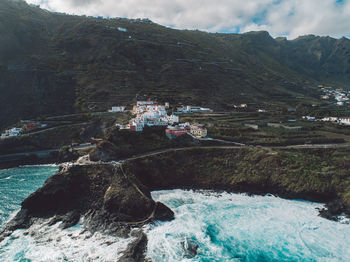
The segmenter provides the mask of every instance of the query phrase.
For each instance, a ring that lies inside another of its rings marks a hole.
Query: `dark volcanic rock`
[[[344,204],[341,200],[337,199],[336,200],[326,203],[325,208],[319,210],[319,215],[324,218],[332,220],[337,221],[339,220],[339,216],[343,214],[350,214],[350,208]]]
[[[193,258],[197,255],[198,245],[194,240],[187,238],[186,240],[181,243],[184,249],[184,257],[187,258]]]
[[[318,202],[330,202],[328,211],[323,211],[323,217],[331,217],[342,213],[350,215],[350,193],[345,181],[349,180],[348,155],[346,150],[343,161],[332,151],[322,151],[316,149],[285,151],[277,151],[273,155],[267,150],[257,150],[245,148],[236,149],[214,148],[193,148],[182,150],[173,150],[160,154],[156,154],[123,162],[124,171],[137,177],[140,182],[152,190],[159,190],[179,188],[190,189],[198,189],[221,190],[232,192],[244,192],[250,194],[271,194],[290,199],[303,199]],[[332,168],[329,174],[322,171],[325,167]],[[323,168],[319,163],[324,163]]]
[[[127,248],[128,249],[123,252],[124,253],[122,257],[117,261],[119,262],[138,262],[145,261],[145,256],[144,254],[146,250],[147,246],[147,236],[144,232],[140,231],[136,233],[136,240],[129,244]]]
[[[47,180],[43,186],[23,201],[22,208],[15,218],[9,222],[4,231],[1,235],[5,236],[14,230],[21,228],[29,228],[38,218],[50,219],[50,224],[62,221],[61,227],[64,228],[70,227],[79,222],[80,218],[84,218],[84,225],[89,229],[93,231],[99,230],[118,235],[125,236],[129,233],[131,224],[137,225],[149,222],[154,219],[163,220],[171,220],[174,216],[171,210],[161,203],[155,203],[151,197],[150,192],[132,175],[126,176],[120,167],[105,164],[103,165],[83,165],[85,166],[74,165],[67,170],[62,169],[56,174]]]
[[[166,221],[170,221],[174,219],[174,212],[169,208],[167,206],[160,202],[157,202],[156,205],[155,213],[154,215],[154,219],[159,220]]]

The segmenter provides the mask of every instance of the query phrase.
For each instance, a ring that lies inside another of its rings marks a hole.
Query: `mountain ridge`
[[[0,128],[22,118],[34,118],[40,116],[105,110],[110,106],[117,104],[129,105],[138,99],[149,98],[168,101],[173,104],[187,103],[191,104],[206,105],[217,110],[231,110],[234,103],[252,103],[263,107],[276,106],[294,106],[302,101],[297,97],[304,97],[308,101],[317,101],[314,86],[321,83],[338,85],[344,88],[350,87],[350,40],[344,37],[339,39],[307,35],[293,40],[273,38],[265,31],[240,34],[229,34],[209,33],[198,31],[170,29],[147,20],[119,18],[108,19],[52,13],[21,1],[1,0],[0,5],[0,28],[3,33],[0,40],[0,90],[2,94],[0,101],[0,110],[3,114],[0,120]]]

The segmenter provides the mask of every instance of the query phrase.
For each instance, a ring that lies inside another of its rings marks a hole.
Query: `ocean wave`
[[[0,243],[0,259],[2,262],[19,261],[36,261],[40,262],[67,261],[83,262],[88,261],[116,261],[121,257],[122,253],[127,247],[127,245],[135,239],[134,237],[124,238],[120,238],[111,236],[96,232],[92,233],[86,230],[81,223],[71,228],[62,230],[60,227],[61,222],[51,226],[44,222],[41,224],[36,224],[26,230],[17,230],[9,237]]]
[[[59,164],[36,164],[34,165],[20,165],[19,168],[24,168],[39,167],[59,167]]]
[[[168,222],[156,223],[145,228],[149,237],[147,256],[155,261],[252,261],[346,261],[350,256],[350,243],[348,239],[350,232],[350,225],[330,221],[319,217],[316,208],[321,208],[322,204],[305,201],[287,200],[272,196],[249,196],[245,194],[218,193],[207,191],[197,191],[169,190],[152,192],[152,196],[156,201],[160,201],[169,206],[175,213],[175,220]],[[195,256],[191,257],[185,247],[185,241],[193,242],[196,249]]]

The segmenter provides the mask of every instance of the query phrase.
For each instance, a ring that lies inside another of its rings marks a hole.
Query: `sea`
[[[154,262],[189,261],[242,261],[246,262],[295,261],[350,261],[350,225],[347,220],[336,222],[319,217],[317,209],[324,206],[320,203],[315,203],[299,200],[286,200],[271,195],[263,196],[249,196],[245,194],[221,193],[210,191],[174,190],[152,191],[152,197],[170,207],[175,212],[175,220],[168,222],[155,222],[143,228],[149,238],[146,256]],[[133,238],[119,238],[97,233],[91,233],[84,229],[83,220],[74,227],[62,230],[58,224],[51,226],[44,222],[25,230],[18,230],[0,243],[0,262],[15,261],[27,262],[36,261],[117,261]],[[0,170],[0,228],[19,211],[21,202],[29,195],[41,186],[45,181],[57,171],[59,167],[54,166],[28,166],[4,170]],[[193,247],[190,253],[188,247]]]

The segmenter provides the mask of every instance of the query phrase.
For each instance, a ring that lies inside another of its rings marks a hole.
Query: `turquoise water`
[[[85,230],[82,225],[83,221],[77,225],[69,229],[61,230],[58,223],[53,226],[48,226],[48,220],[39,225],[35,225],[26,230],[17,230],[9,237],[0,243],[0,262],[11,262],[15,261],[26,262],[50,262],[65,261],[74,262],[79,261],[83,262],[90,261],[114,261],[121,256],[120,251],[125,250],[128,243],[134,239],[130,238],[123,239],[105,235],[100,233],[91,233]],[[58,166],[29,166],[27,167],[17,168],[5,170],[0,170],[0,228],[17,211],[20,209],[21,202],[29,195],[36,190],[51,176],[58,170]]]
[[[307,261],[350,261],[350,224],[333,222],[319,217],[316,207],[321,207],[321,204],[281,199],[273,196],[257,196],[253,197],[242,194],[232,194],[226,193],[220,194],[209,192],[198,192],[177,190],[159,191],[152,193],[153,198],[169,206],[175,213],[176,219],[170,222],[160,222],[148,228],[148,248],[147,255],[154,261],[235,261],[254,262]],[[198,243],[198,255],[193,258],[185,258],[184,241]]]
[[[189,261],[203,262],[216,261],[264,262],[295,261],[350,261],[350,224],[329,221],[318,216],[317,207],[322,207],[322,204],[282,199],[272,196],[248,196],[243,194],[215,193],[207,191],[198,192],[178,190],[152,192],[153,198],[166,204],[175,212],[175,220],[168,222],[159,222],[143,227],[148,236],[148,247],[146,256],[156,262]],[[61,230],[58,223],[51,227],[45,221],[26,230],[17,230],[11,236],[0,243],[0,262],[25,261],[40,261],[44,262],[57,261],[116,261],[133,237],[123,239],[109,236],[99,233],[92,233],[83,229],[83,218],[78,225],[68,229]],[[43,184],[45,180],[57,171],[58,167],[42,166],[33,166],[0,171],[0,225],[4,224],[14,212],[20,208],[21,201]],[[188,257],[184,248],[187,242],[192,242],[198,245],[198,254],[194,257]]]
[[[0,226],[4,224],[11,214],[15,211],[20,209],[20,205],[23,200],[32,193],[36,190],[51,176],[58,170],[57,166],[30,166],[26,167],[22,167],[4,170],[0,170]]]

